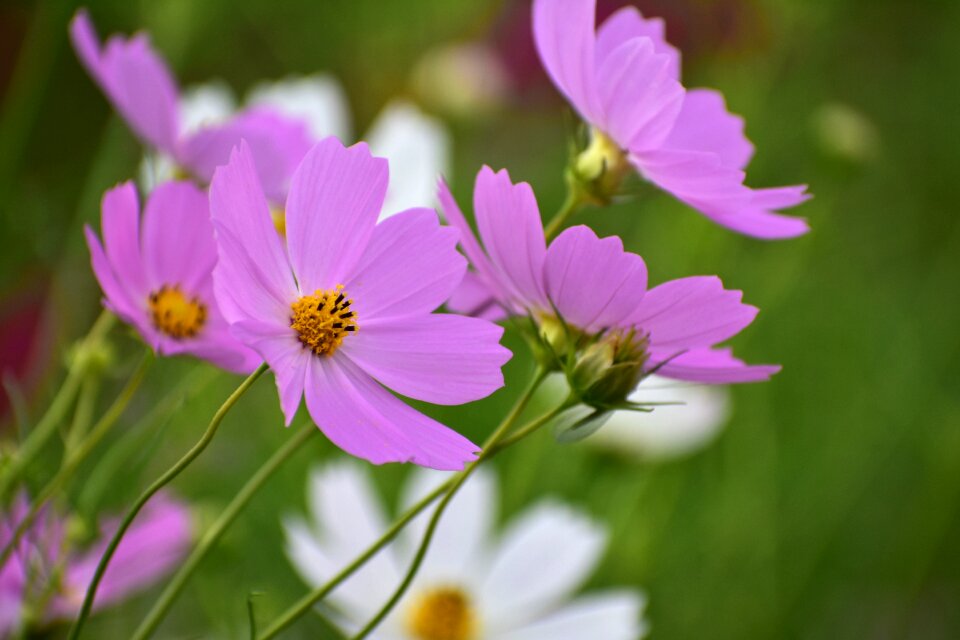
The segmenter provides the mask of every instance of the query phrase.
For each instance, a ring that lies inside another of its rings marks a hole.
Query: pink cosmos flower
[[[254,107],[241,112],[225,122],[188,131],[179,110],[179,93],[173,76],[163,60],[151,47],[148,36],[142,33],[127,39],[115,34],[101,47],[88,14],[81,9],[70,24],[70,36],[77,55],[114,107],[143,142],[171,157],[183,168],[202,181],[208,182],[217,166],[226,162],[231,150],[244,138],[253,151],[259,176],[265,191],[274,202],[283,202],[291,174],[312,143],[306,122],[285,116],[270,107]]]
[[[456,249],[457,231],[440,225],[433,209],[410,209],[377,223],[388,182],[387,160],[373,157],[363,142],[347,149],[332,136],[315,145],[294,173],[286,208],[286,251],[267,214],[267,202],[255,172],[251,152],[245,144],[233,153],[228,165],[217,170],[211,185],[211,207],[221,256],[214,274],[216,296],[234,334],[263,357],[275,373],[282,409],[289,425],[304,395],[311,417],[331,440],[347,452],[375,463],[405,461],[442,469],[460,469],[479,448],[463,437],[405,404],[380,385],[415,399],[440,404],[459,404],[485,397],[503,385],[501,369],[511,353],[498,344],[503,329],[481,319],[430,313],[448,298],[460,281],[467,265]]]
[[[44,509],[0,571],[0,638],[9,638],[23,622],[24,607],[29,607],[44,624],[74,617],[79,611],[87,588],[100,558],[119,522],[113,518],[101,524],[96,540],[84,551],[73,549],[66,537],[67,519]],[[105,574],[94,603],[95,610],[118,603],[151,586],[175,567],[187,554],[191,537],[190,514],[185,505],[162,492],[145,507],[144,511],[122,540]],[[0,522],[0,543],[5,546],[29,507],[26,497],[21,495]]]
[[[251,372],[261,361],[255,352],[245,347],[231,335],[214,297],[212,275],[217,255],[207,196],[190,182],[170,182],[159,186],[148,198],[141,224],[137,191],[133,184],[128,182],[106,192],[102,201],[102,244],[91,228],[85,229],[93,270],[105,296],[104,305],[122,319],[135,327],[146,342],[160,355],[191,354],[228,370],[243,373]]]
[[[665,41],[663,21],[645,20],[635,8],[627,7],[615,13],[594,31],[595,0],[535,0],[533,6],[534,34],[538,52],[552,80],[592,129],[593,163],[598,171],[604,166],[629,161],[643,177],[721,225],[750,236],[768,239],[793,237],[809,231],[805,220],[775,213],[809,199],[804,186],[755,189],[745,186],[745,170],[754,148],[745,136],[743,119],[728,112],[722,94],[708,89],[685,90],[680,81],[680,54]]]
[[[492,314],[498,307],[503,314],[532,315],[540,321],[559,315],[566,323],[589,334],[613,330],[632,331],[645,339],[645,370],[665,377],[707,383],[733,383],[766,380],[781,368],[774,365],[749,366],[734,357],[730,349],[714,347],[749,326],[758,310],[741,302],[742,292],[726,290],[717,276],[700,276],[672,280],[647,291],[647,269],[641,257],[625,251],[619,237],[598,238],[587,226],[570,227],[546,247],[539,210],[531,187],[526,183],[513,184],[506,170],[495,173],[485,165],[478,174],[474,192],[474,209],[481,242],[476,238],[445,183],[441,180],[439,198],[447,219],[461,230],[461,244],[476,271],[471,289],[461,291],[447,304],[454,310]]]

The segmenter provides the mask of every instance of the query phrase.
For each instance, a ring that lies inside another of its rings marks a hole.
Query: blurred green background
[[[784,363],[773,382],[736,388],[731,422],[712,447],[679,461],[641,464],[554,442],[546,432],[498,459],[505,517],[544,494],[568,499],[609,524],[613,538],[591,586],[639,585],[649,592],[653,639],[830,638],[960,638],[960,233],[955,207],[960,200],[960,46],[960,3],[946,0],[663,0],[638,3],[646,13],[667,15],[669,37],[684,49],[685,85],[721,88],[759,149],[749,175],[755,187],[808,182],[816,197],[797,212],[810,218],[814,232],[800,239],[770,244],[733,235],[663,196],[645,190],[638,200],[579,216],[603,234],[617,233],[649,262],[652,281],[715,272],[763,312],[733,344],[746,360]],[[127,0],[87,3],[101,34],[147,29],[184,86],[221,77],[239,94],[256,82],[292,73],[331,72],[343,82],[360,132],[389,98],[408,94],[447,118],[453,134],[455,193],[467,202],[478,166],[486,162],[534,185],[545,216],[561,204],[570,119],[532,57],[525,2],[333,0],[258,1]],[[80,227],[96,219],[103,190],[135,175],[142,149],[77,63],[66,40],[66,25],[77,3],[4,0],[0,6],[0,312],[4,381],[20,412],[36,417],[60,383],[64,353],[98,313],[98,290],[89,268]],[[161,629],[160,638],[244,637],[248,596],[253,592],[257,619],[269,620],[305,590],[283,555],[279,515],[302,509],[307,466],[338,453],[319,436],[270,483],[203,566]],[[215,407],[239,381],[223,373],[152,425],[139,420],[200,365],[184,359],[160,362],[103,452],[68,498],[80,513],[121,508],[196,439]],[[194,502],[201,520],[210,520],[243,482],[286,438],[271,381],[262,381],[227,420],[210,450],[174,484],[177,492]],[[461,42],[481,42],[498,55],[509,75],[510,91],[480,111],[443,112],[443,89],[410,82],[412,71],[429,49]],[[473,406],[432,411],[473,439],[482,439],[518,392],[531,365],[519,340],[507,338],[518,355],[507,369],[508,388]],[[157,595],[155,591],[97,618],[90,637],[123,638]],[[101,409],[133,368],[142,348],[131,334],[116,332],[116,365],[105,384]],[[391,497],[406,468],[377,468],[377,484]],[[322,637],[320,622],[306,618],[285,637]],[[3,420],[8,437],[15,427],[8,402]]]

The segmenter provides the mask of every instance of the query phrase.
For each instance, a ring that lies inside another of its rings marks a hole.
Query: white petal
[[[647,623],[640,618],[646,602],[643,595],[635,591],[620,591],[591,595],[577,599],[572,603],[532,623],[492,635],[488,640],[638,640],[647,634]]]
[[[654,407],[651,413],[628,411],[616,411],[606,425],[585,442],[636,457],[662,459],[679,456],[706,446],[717,434],[729,417],[729,391],[722,387],[684,384],[651,375],[630,396],[630,400],[636,402],[675,402],[683,404]]]
[[[441,122],[424,114],[415,106],[405,101],[396,101],[386,106],[371,127],[366,138],[373,154],[389,159],[390,181],[380,219],[413,207],[434,206],[437,181],[441,173],[448,178],[450,137],[448,132]]]
[[[151,193],[157,185],[174,179],[176,166],[172,158],[166,155],[152,152],[148,152],[144,156],[139,167],[140,183],[142,188],[145,193]]]
[[[342,87],[336,79],[329,75],[318,74],[304,77],[292,77],[271,83],[261,83],[254,87],[249,94],[247,100],[250,105],[262,105],[271,106],[288,116],[304,120],[308,125],[311,135],[318,140],[331,135],[335,136],[345,143],[349,143],[351,134],[351,122],[347,100]]]
[[[584,515],[565,506],[550,502],[543,502],[527,511],[508,527],[498,548],[491,556],[490,569],[483,584],[480,597],[486,623],[492,629],[507,629],[535,618],[557,605],[581,585],[595,567],[605,546],[606,532],[602,527]]]
[[[179,104],[181,128],[180,135],[184,136],[207,126],[221,123],[229,119],[236,109],[235,100],[229,87],[221,81],[215,81],[195,86],[186,89],[180,99]]]

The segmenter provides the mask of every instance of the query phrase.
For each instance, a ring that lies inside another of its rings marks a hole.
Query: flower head
[[[5,638],[27,621],[44,624],[73,617],[79,612],[87,587],[93,576],[98,563],[119,521],[111,519],[99,525],[96,539],[85,549],[78,549],[68,533],[68,519],[46,507],[24,535],[17,547],[0,570],[0,636]],[[118,603],[151,586],[176,566],[188,552],[191,535],[190,514],[185,505],[162,492],[145,507],[144,511],[122,539],[103,578],[93,606],[97,609]],[[0,521],[0,542],[5,546],[28,511],[28,500],[21,494]]]
[[[616,12],[594,32],[595,0],[535,0],[533,7],[534,36],[541,59],[555,85],[591,127],[592,143],[574,166],[580,181],[612,188],[629,162],[643,177],[721,225],[747,235],[768,239],[793,237],[809,230],[804,220],[775,213],[806,201],[805,186],[753,189],[744,185],[745,171],[754,149],[743,133],[743,119],[728,112],[722,95],[710,89],[686,90],[680,83],[680,54],[665,41],[662,21],[644,19],[633,6]]]
[[[515,518],[499,536],[495,532],[497,489],[494,475],[481,468],[454,498],[439,525],[418,575],[401,601],[372,637],[399,640],[479,640],[487,638],[632,640],[645,636],[646,626],[641,617],[645,598],[638,590],[620,589],[574,596],[598,564],[607,541],[604,527],[575,509],[553,501],[540,502]],[[292,517],[285,521],[288,557],[306,582],[314,586],[324,583],[378,537],[387,524],[386,514],[366,475],[354,465],[341,464],[314,471],[308,486],[311,519]],[[403,575],[426,525],[425,513],[413,521],[394,543],[376,555],[329,596],[341,614],[334,620],[347,634],[357,631],[388,597]],[[402,504],[411,505],[445,480],[446,474],[418,470],[405,487]]]
[[[292,172],[312,143],[307,126],[302,120],[288,117],[270,107],[253,107],[223,122],[214,122],[191,129],[181,110],[179,93],[174,79],[162,58],[153,50],[146,34],[138,34],[128,39],[115,34],[101,47],[87,12],[80,10],[70,24],[70,37],[78,57],[114,107],[138,137],[151,147],[173,158],[177,165],[204,182],[209,181],[216,167],[224,163],[233,147],[243,138],[253,150],[257,169],[265,190],[275,201],[282,202]]]
[[[730,350],[714,346],[731,337],[751,323],[758,310],[741,302],[741,292],[726,290],[716,276],[697,276],[670,281],[648,290],[646,265],[640,256],[625,251],[619,237],[598,238],[591,229],[581,225],[564,230],[547,248],[535,196],[527,183],[513,184],[506,170],[496,173],[486,166],[478,174],[474,192],[474,208],[481,245],[445,184],[440,182],[440,199],[448,220],[462,231],[461,243],[476,272],[468,292],[455,296],[447,305],[460,311],[501,309],[504,313],[532,316],[548,339],[559,338],[563,346],[554,348],[560,356],[586,345],[584,367],[574,374],[581,397],[604,391],[593,385],[611,372],[595,365],[602,359],[619,368],[615,382],[623,390],[624,380],[636,375],[636,381],[653,372],[666,377],[709,383],[728,383],[764,380],[780,369],[777,365],[748,366],[732,356]]]
[[[105,295],[104,304],[125,321],[133,325],[148,344],[159,354],[172,355],[186,353],[209,361],[223,368],[241,373],[251,371],[261,362],[256,353],[245,347],[231,335],[213,294],[212,270],[218,258],[206,195],[190,182],[172,182],[161,185],[149,196],[142,219],[136,189],[128,182],[108,191],[102,199],[102,243],[91,228],[85,229],[94,272]]]
[[[474,456],[476,445],[398,400],[380,384],[411,398],[441,404],[460,404],[484,397],[503,385],[501,367],[511,354],[498,344],[503,329],[481,319],[432,313],[458,285],[467,265],[456,249],[457,231],[439,226],[435,210],[414,208],[377,223],[388,182],[387,161],[372,156],[364,143],[346,148],[332,136],[314,146],[294,174],[286,207],[286,250],[271,224],[266,203],[247,145],[234,152],[228,165],[218,170],[211,185],[211,204],[221,258],[214,272],[216,295],[235,335],[263,356],[275,374],[283,411],[289,425],[304,395],[312,418],[331,440],[346,451],[376,463],[404,461],[440,468],[459,468]]]

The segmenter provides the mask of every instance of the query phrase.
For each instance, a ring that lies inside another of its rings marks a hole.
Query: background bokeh
[[[647,592],[654,639],[805,638],[960,638],[960,232],[956,212],[960,197],[960,3],[944,0],[651,0],[638,2],[646,13],[667,16],[669,37],[684,49],[686,85],[720,87],[759,149],[749,174],[755,186],[809,182],[816,198],[798,211],[811,219],[813,233],[796,240],[770,244],[733,235],[658,193],[643,189],[636,200],[579,216],[603,234],[618,233],[649,262],[652,281],[715,272],[763,312],[735,343],[746,360],[782,362],[785,370],[770,383],[733,389],[733,417],[713,446],[679,461],[639,464],[579,446],[560,446],[546,432],[499,459],[504,517],[545,493],[572,501],[610,525],[612,543],[590,586],[639,585]],[[478,166],[486,162],[534,185],[546,216],[562,202],[566,146],[573,122],[533,58],[527,3],[480,0],[91,1],[88,6],[101,34],[146,28],[184,85],[221,77],[240,94],[258,80],[326,70],[340,78],[349,94],[356,131],[362,131],[389,98],[405,94],[446,119],[454,135],[453,191],[466,201]],[[2,422],[8,438],[20,417],[38,415],[61,379],[64,353],[98,312],[98,294],[80,228],[98,217],[98,198],[108,186],[135,176],[142,149],[79,66],[66,40],[66,25],[76,2],[4,0],[0,6],[0,349],[5,387]],[[305,470],[320,459],[341,455],[318,435],[261,493],[198,573],[175,607],[159,637],[245,637],[248,598],[260,620],[269,620],[305,589],[284,558],[279,517],[303,507]],[[237,379],[182,359],[159,362],[96,464],[89,465],[67,499],[82,514],[121,508],[193,441]],[[212,447],[173,487],[196,505],[200,521],[210,520],[241,484],[286,438],[272,385],[264,380],[228,418]],[[509,343],[519,355],[507,368],[508,388],[475,405],[432,412],[468,435],[481,440],[518,391],[531,365],[515,337]],[[437,49],[463,43],[481,44],[503,66],[503,82],[463,86],[435,74]],[[97,618],[89,637],[121,638],[152,602],[155,591]],[[121,332],[101,402],[105,406],[143,349],[132,334]],[[389,498],[407,469],[395,466],[375,470],[377,484]],[[159,420],[142,421],[176,384],[188,389]],[[323,637],[319,621],[305,618],[286,637]]]

